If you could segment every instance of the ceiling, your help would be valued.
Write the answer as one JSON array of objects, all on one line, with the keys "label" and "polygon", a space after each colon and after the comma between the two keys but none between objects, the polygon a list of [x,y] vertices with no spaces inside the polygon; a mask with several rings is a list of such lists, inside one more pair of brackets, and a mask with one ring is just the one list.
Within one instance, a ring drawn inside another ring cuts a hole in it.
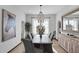
[{"label": "ceiling", "polygon": [[[67,5],[43,5],[41,8],[43,13],[46,14],[56,14],[57,13],[65,7],[67,7]],[[21,6],[16,6],[20,8],[20,10],[22,10],[27,14],[38,14],[40,10],[40,5],[19,5]]]}]

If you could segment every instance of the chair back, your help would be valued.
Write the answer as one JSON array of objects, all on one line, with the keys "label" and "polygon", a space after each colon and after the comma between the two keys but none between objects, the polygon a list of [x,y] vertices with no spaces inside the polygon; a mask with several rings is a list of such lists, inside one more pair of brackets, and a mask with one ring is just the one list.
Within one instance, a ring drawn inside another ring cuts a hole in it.
[{"label": "chair back", "polygon": [[33,33],[31,33],[32,39],[34,38]]},{"label": "chair back", "polygon": [[34,51],[34,45],[33,45],[31,40],[27,40],[23,39],[22,40],[24,44],[25,50],[25,52],[29,53],[33,53]]},{"label": "chair back", "polygon": [[56,32],[55,30],[52,34],[51,32],[50,39],[53,40],[56,34]]},{"label": "chair back", "polygon": [[50,37],[52,33],[50,33],[49,35],[49,39]]}]

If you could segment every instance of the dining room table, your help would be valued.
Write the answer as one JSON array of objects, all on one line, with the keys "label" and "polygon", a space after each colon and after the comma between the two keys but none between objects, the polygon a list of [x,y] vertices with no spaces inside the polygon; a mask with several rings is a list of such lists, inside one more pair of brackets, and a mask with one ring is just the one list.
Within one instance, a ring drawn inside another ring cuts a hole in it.
[{"label": "dining room table", "polygon": [[52,48],[52,42],[48,35],[42,35],[42,38],[40,38],[40,35],[35,35],[33,39],[32,38],[32,43],[38,47],[39,48],[43,49],[43,52],[47,52],[51,53],[53,51]]}]

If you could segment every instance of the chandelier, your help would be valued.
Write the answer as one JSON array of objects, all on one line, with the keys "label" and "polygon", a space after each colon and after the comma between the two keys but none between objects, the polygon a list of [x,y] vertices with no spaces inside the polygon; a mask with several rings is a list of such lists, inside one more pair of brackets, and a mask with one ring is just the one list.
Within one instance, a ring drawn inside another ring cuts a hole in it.
[{"label": "chandelier", "polygon": [[42,5],[40,5],[40,11],[38,15],[37,16],[38,21],[41,25],[44,21],[44,15],[41,9]]}]

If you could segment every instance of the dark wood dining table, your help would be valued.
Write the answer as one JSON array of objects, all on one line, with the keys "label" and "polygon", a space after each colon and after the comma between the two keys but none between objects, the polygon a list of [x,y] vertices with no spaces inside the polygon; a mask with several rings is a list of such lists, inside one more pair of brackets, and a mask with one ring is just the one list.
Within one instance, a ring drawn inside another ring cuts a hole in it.
[{"label": "dark wood dining table", "polygon": [[48,35],[42,35],[42,38],[40,38],[40,35],[35,35],[32,41],[33,44],[38,48],[43,49],[43,53],[44,52],[48,53],[46,52],[50,53],[53,52],[52,47],[52,42],[50,38],[49,39]]}]

